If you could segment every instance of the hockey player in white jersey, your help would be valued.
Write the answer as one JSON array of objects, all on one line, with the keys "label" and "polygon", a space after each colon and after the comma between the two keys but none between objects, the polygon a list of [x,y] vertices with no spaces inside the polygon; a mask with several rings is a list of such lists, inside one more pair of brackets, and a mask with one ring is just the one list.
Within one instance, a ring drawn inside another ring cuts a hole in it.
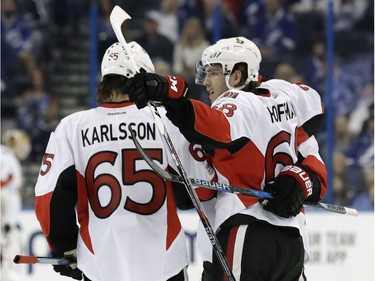
[{"label": "hockey player in white jersey", "polygon": [[23,278],[20,276],[19,269],[15,263],[13,263],[13,258],[22,251],[22,227],[20,224],[20,218],[22,207],[22,190],[24,181],[21,163],[28,155],[31,148],[30,143],[30,139],[27,134],[20,130],[16,129],[8,129],[3,135],[2,140],[2,144],[0,148],[1,162],[0,192],[1,212],[1,270],[0,275],[3,281],[18,281]]},{"label": "hockey player in white jersey", "polygon": [[[201,61],[197,66],[196,81],[204,84],[212,102],[211,107],[199,101],[185,98],[174,84],[175,93],[158,86],[168,83],[155,74],[138,74],[128,80],[126,89],[131,100],[135,102],[138,108],[143,108],[149,100],[161,101],[165,106],[168,118],[174,123],[189,141],[201,144],[212,157],[212,162],[220,182],[228,182],[233,185],[268,191],[273,194],[274,199],[265,200],[239,195],[209,191],[216,197],[214,224],[218,239],[225,253],[237,281],[294,281],[299,279],[303,272],[304,262],[308,261],[308,244],[303,207],[304,200],[317,201],[323,198],[327,190],[325,166],[319,154],[317,141],[314,136],[323,113],[320,96],[315,90],[305,85],[299,85],[276,79],[261,83],[259,72],[261,57],[258,47],[244,36],[219,40],[203,52]],[[226,280],[215,256],[211,256],[212,265],[208,258],[204,265],[203,281]],[[180,82],[180,78],[176,77],[174,81]]]},{"label": "hockey player in white jersey", "polygon": [[[35,212],[50,246],[53,256],[62,257],[69,257],[76,261],[70,266],[54,266],[55,271],[78,280],[107,281],[121,280],[142,281],[146,280],[161,281],[187,281],[186,269],[188,262],[185,235],[178,218],[173,189],[180,190],[185,188],[181,184],[177,187],[157,176],[145,162],[135,147],[131,138],[130,129],[134,130],[139,141],[153,160],[159,163],[164,170],[177,170],[169,152],[156,126],[151,113],[147,108],[139,111],[122,90],[124,84],[135,72],[124,49],[118,42],[107,49],[101,64],[102,78],[97,90],[98,107],[72,114],[63,119],[51,136],[43,160],[35,190],[36,195]],[[172,140],[176,145],[177,151],[189,175],[211,179],[213,172],[200,155],[194,155],[194,150],[171,122],[162,115]],[[154,67],[147,53],[135,41],[128,44],[139,71],[144,72],[154,72]]]}]

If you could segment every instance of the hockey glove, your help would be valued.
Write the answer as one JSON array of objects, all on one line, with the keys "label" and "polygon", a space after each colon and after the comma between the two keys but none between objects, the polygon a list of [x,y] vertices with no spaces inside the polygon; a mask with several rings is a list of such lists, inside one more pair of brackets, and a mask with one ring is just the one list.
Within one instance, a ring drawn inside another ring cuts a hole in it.
[{"label": "hockey glove", "polygon": [[54,264],[53,269],[61,275],[64,276],[70,277],[76,280],[82,280],[83,276],[82,271],[77,268],[76,249],[73,250],[65,252],[64,253],[63,257],[72,261],[73,262],[69,265],[55,265]]},{"label": "hockey glove", "polygon": [[176,76],[166,76],[164,77],[156,74],[150,73],[137,73],[134,77],[129,79],[125,84],[124,88],[124,92],[128,94],[131,102],[135,102],[136,106],[140,109],[146,106],[148,101],[157,101],[164,102],[168,98],[178,99],[186,94],[188,90],[188,86],[186,82],[181,78]]},{"label": "hockey glove", "polygon": [[288,218],[299,214],[303,206],[304,200],[312,194],[313,184],[308,172],[302,167],[294,165],[287,165],[283,169],[273,182],[266,184],[264,191],[271,193],[274,197],[274,199],[262,199],[260,201],[264,209],[284,218]]}]

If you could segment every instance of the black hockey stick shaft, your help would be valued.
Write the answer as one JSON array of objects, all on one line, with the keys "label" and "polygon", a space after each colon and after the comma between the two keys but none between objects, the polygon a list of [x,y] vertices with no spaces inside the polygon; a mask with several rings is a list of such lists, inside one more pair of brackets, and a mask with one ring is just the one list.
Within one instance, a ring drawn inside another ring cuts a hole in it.
[{"label": "black hockey stick shaft", "polygon": [[[240,187],[222,183],[214,182],[209,181],[196,178],[189,178],[189,179],[193,186],[206,188],[223,192],[226,192],[254,197],[271,199],[274,197],[269,193],[264,191],[256,190],[248,188]],[[133,139],[136,147],[141,154],[141,155],[151,168],[161,177],[166,180],[183,183],[183,178],[179,175],[173,174],[168,172],[164,170],[151,159],[145,152],[142,147],[137,140],[138,139]],[[319,202],[305,202],[304,205],[323,209],[323,210],[351,216],[357,216],[358,212],[356,209],[342,206],[335,205]]]}]

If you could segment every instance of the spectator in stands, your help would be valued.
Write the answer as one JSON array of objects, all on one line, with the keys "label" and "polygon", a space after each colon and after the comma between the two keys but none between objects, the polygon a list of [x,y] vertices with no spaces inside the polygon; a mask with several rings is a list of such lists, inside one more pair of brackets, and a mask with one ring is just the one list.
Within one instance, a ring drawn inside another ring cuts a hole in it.
[{"label": "spectator in stands", "polygon": [[187,19],[183,28],[181,36],[174,48],[173,63],[173,73],[183,77],[188,84],[190,89],[188,94],[190,99],[191,98],[197,99],[209,104],[209,99],[203,86],[195,84],[195,68],[196,62],[200,60],[201,55],[206,47],[210,45],[209,41],[206,38],[202,23],[198,17],[192,17]]},{"label": "spectator in stands", "polygon": [[351,203],[349,206],[353,208],[355,208],[360,211],[374,211],[374,166],[372,165],[368,165],[370,166],[366,166],[362,167],[362,172],[364,179],[365,190],[356,194]]},{"label": "spectator in stands", "polygon": [[285,80],[291,83],[304,83],[304,79],[302,75],[297,74],[296,69],[290,63],[282,62],[277,65],[275,69],[274,76],[275,79],[280,79]]},{"label": "spectator in stands", "polygon": [[191,17],[200,17],[200,19],[202,15],[200,5],[197,0],[180,0],[179,3],[177,12],[178,26],[179,33],[181,33],[183,27],[185,23],[185,21]]},{"label": "spectator in stands", "polygon": [[358,31],[356,27],[357,23],[361,21],[364,17],[368,5],[367,0],[340,0],[334,7],[334,22],[336,53],[337,53],[344,57],[353,56],[353,51],[358,52],[362,51],[367,44],[367,35],[363,33]]},{"label": "spectator in stands", "polygon": [[202,53],[205,48],[209,46],[209,42],[206,38],[200,19],[196,17],[192,17],[186,21],[182,31],[181,36],[177,43],[175,44],[173,58],[173,73],[188,79],[194,76],[195,70],[195,63],[199,60]]},{"label": "spectator in stands", "polygon": [[351,136],[348,127],[348,116],[346,115],[339,115],[334,118],[335,138],[334,148],[336,152],[345,153],[347,153],[349,149],[351,140]]},{"label": "spectator in stands", "polygon": [[[364,211],[374,211],[374,143],[373,138],[367,147],[360,156],[358,160],[360,167],[361,174],[363,179],[361,184],[365,187],[359,190],[355,195],[350,206],[359,210]],[[367,126],[369,131],[373,133],[373,129],[374,123],[373,116],[371,120],[369,118]]]},{"label": "spectator in stands", "polygon": [[[264,13],[264,7],[263,0],[244,0],[241,7],[238,12],[239,12],[238,17],[238,21],[241,26],[241,28],[245,28],[245,30],[248,26],[252,26],[255,22],[257,17],[262,14]],[[247,31],[244,32],[247,33]]]},{"label": "spectator in stands", "polygon": [[334,9],[335,18],[334,27],[335,31],[353,31],[355,28],[355,24],[362,19],[365,14],[368,4],[367,0],[340,0],[335,2]]},{"label": "spectator in stands", "polygon": [[26,132],[31,137],[32,149],[30,155],[30,161],[39,162],[43,155],[44,150],[49,138],[50,133],[55,126],[57,107],[57,100],[47,92],[44,85],[44,79],[43,74],[40,69],[34,69],[32,80],[33,84],[33,88],[24,92],[21,99],[21,103],[18,109],[18,126]]},{"label": "spectator in stands", "polygon": [[245,36],[249,38],[260,47],[265,67],[263,67],[264,71],[270,73],[268,70],[273,69],[275,65],[279,62],[280,57],[287,61],[292,61],[294,51],[297,45],[298,39],[298,29],[293,15],[284,9],[280,0],[264,0],[264,10],[260,9],[253,21],[249,21],[245,31]]},{"label": "spectator in stands", "polygon": [[98,58],[102,58],[107,48],[117,41],[117,39],[110,22],[110,15],[113,8],[114,7],[113,0],[100,0],[99,3],[99,9],[98,32],[98,37],[99,41],[98,48]]},{"label": "spectator in stands", "polygon": [[35,59],[32,52],[32,36],[33,30],[29,22],[20,15],[18,13],[16,0],[3,0],[1,4],[1,85],[1,89],[4,90],[9,79],[8,75],[14,65],[22,61],[26,69],[26,72],[30,74],[33,70],[35,66]]},{"label": "spectator in stands", "polygon": [[373,104],[374,104],[374,87],[373,83],[368,82],[363,84],[359,91],[358,95],[358,101],[356,107],[351,112],[349,118],[348,127],[349,131],[352,136],[358,136],[361,131],[365,122],[370,118]]},{"label": "spectator in stands", "polygon": [[332,97],[334,106],[335,116],[344,115],[348,115],[355,107],[358,100],[357,94],[357,90],[355,82],[350,74],[343,70],[342,65],[343,64],[342,59],[336,58],[334,62],[333,77],[333,90]]},{"label": "spectator in stands", "polygon": [[173,60],[173,50],[174,46],[170,40],[166,37],[162,35],[158,32],[158,24],[160,16],[160,12],[152,10],[146,13],[142,32],[139,38],[134,39],[146,50],[150,57],[153,61],[161,59],[171,64]]},{"label": "spectator in stands", "polygon": [[333,176],[333,194],[334,204],[345,206],[347,206],[351,197],[353,196],[353,192],[349,189],[348,185],[347,172],[347,163],[346,156],[343,152],[335,151],[333,157],[333,169],[334,167]]},{"label": "spectator in stands", "polygon": [[172,73],[171,70],[171,64],[168,63],[162,60],[157,60],[154,62],[155,72],[156,73],[162,76],[170,75]]},{"label": "spectator in stands", "polygon": [[70,34],[75,32],[81,28],[85,28],[83,20],[87,20],[89,15],[90,0],[78,0],[80,1],[72,0],[48,0],[48,6],[49,12],[51,16],[51,22],[54,28],[57,28],[59,32],[67,33]]},{"label": "spectator in stands", "polygon": [[312,46],[312,49],[310,54],[307,58],[303,67],[303,76],[307,84],[316,89],[320,93],[322,97],[324,97],[325,89],[326,64],[325,56],[326,54],[326,47],[325,42],[323,38],[316,38]]},{"label": "spectator in stands", "polygon": [[160,7],[159,11],[160,15],[158,22],[158,33],[168,38],[173,44],[176,43],[179,37],[178,26],[178,20],[177,13],[179,5],[179,0],[162,0],[160,3]]},{"label": "spectator in stands", "polygon": [[355,26],[358,31],[362,32],[366,32],[369,36],[373,38],[374,30],[374,1],[372,0],[367,0],[367,7],[362,18],[356,21],[356,25]]},{"label": "spectator in stands", "polygon": [[370,113],[368,118],[366,122],[364,122],[362,130],[360,134],[352,139],[347,153],[348,163],[348,176],[349,184],[355,193],[359,193],[365,191],[362,172],[364,167],[369,167],[374,160],[373,156],[374,150],[374,109],[373,104],[368,108]]},{"label": "spectator in stands", "polygon": [[[212,43],[216,42],[219,38],[215,38],[215,28],[217,28],[215,20],[215,6],[219,2],[215,0],[201,0],[202,4],[201,9],[202,9],[201,18],[204,28],[206,32],[206,38]],[[239,35],[239,28],[237,20],[231,12],[227,5],[227,3],[221,0],[221,21],[220,25],[221,35],[220,33],[221,38],[227,38]]]}]

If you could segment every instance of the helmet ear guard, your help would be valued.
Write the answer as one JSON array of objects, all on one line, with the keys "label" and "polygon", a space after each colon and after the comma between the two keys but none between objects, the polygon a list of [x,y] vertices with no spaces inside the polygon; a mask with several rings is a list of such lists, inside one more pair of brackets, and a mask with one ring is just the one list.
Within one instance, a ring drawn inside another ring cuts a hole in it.
[{"label": "helmet ear guard", "polygon": [[138,72],[143,69],[147,72],[154,72],[154,66],[147,52],[137,43],[137,42],[133,41],[128,43],[130,52],[131,52],[130,56],[133,58],[138,69],[133,69],[130,59],[129,54],[127,54],[126,49],[122,46],[118,42],[111,45],[106,51],[103,57],[101,65],[101,79],[102,81],[104,76],[112,74],[126,76],[124,77],[130,78],[134,76]]}]

